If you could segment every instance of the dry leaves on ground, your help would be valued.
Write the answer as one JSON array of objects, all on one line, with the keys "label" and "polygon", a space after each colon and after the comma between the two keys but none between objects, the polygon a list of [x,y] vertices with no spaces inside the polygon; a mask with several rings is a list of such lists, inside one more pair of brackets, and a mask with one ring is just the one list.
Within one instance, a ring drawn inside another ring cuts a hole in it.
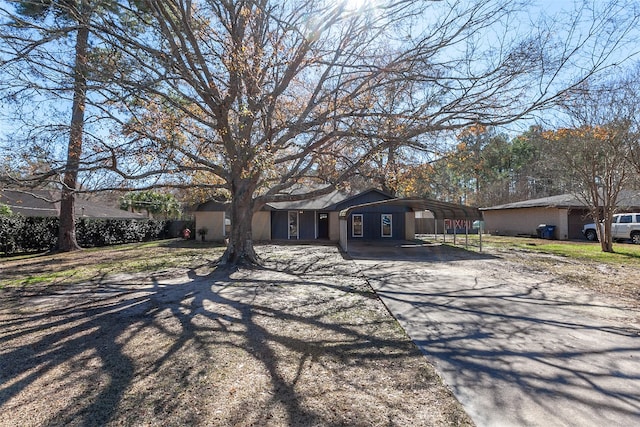
[{"label": "dry leaves on ground", "polygon": [[7,287],[0,292],[0,426],[83,425],[130,425],[285,426],[472,425],[470,420],[422,354],[413,345],[358,272],[353,262],[344,260],[334,246],[263,246],[258,248],[270,262],[264,269],[207,272],[201,268],[164,270],[161,275],[98,275],[92,282],[74,283],[28,291],[28,287]]}]

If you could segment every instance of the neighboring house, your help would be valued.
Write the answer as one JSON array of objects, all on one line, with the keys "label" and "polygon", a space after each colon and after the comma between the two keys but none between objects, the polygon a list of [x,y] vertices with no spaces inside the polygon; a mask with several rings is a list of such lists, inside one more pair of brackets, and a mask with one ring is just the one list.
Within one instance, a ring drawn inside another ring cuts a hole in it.
[{"label": "neighboring house", "polygon": [[218,241],[222,241],[227,235],[227,230],[226,223],[230,221],[226,217],[230,206],[229,204],[212,200],[198,205],[192,210],[192,212],[195,222],[195,230],[190,230],[193,235],[198,229],[206,228],[207,232],[205,236],[205,240]]},{"label": "neighboring house", "polygon": [[[60,204],[58,198],[53,191],[40,190],[25,192],[9,190],[2,190],[0,193],[0,203],[8,205],[12,212],[27,217],[55,217],[59,216]],[[77,196],[75,204],[75,212],[77,218],[85,217],[92,218],[115,219],[147,219],[143,214],[129,212],[117,208],[103,205]]]},{"label": "neighboring house", "polygon": [[[346,249],[347,240],[410,240],[415,238],[415,211],[432,210],[437,218],[464,219],[479,219],[481,215],[477,209],[423,199],[404,199],[396,198],[377,189],[370,189],[352,196],[338,190],[323,196],[298,201],[269,203],[253,215],[252,224],[253,239],[257,241],[284,240],[311,240],[339,242]],[[211,201],[199,205],[195,212],[196,229],[207,227],[206,240],[222,240],[225,236],[226,213],[228,204]]]},{"label": "neighboring house", "polygon": [[[560,195],[511,203],[479,209],[483,215],[485,223],[485,232],[492,234],[513,236],[522,235],[528,235],[535,236],[539,225],[543,224],[556,226],[554,238],[562,240],[583,238],[581,230],[584,224],[593,222],[587,207],[573,195],[569,194]],[[640,211],[640,192],[634,191],[626,191],[621,194],[619,205],[621,210]]]}]

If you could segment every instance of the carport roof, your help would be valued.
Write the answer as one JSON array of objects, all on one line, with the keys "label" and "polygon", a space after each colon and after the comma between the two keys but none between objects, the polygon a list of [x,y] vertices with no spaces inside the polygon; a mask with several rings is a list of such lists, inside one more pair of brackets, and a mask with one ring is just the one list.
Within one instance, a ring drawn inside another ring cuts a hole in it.
[{"label": "carport roof", "polygon": [[473,220],[482,219],[482,214],[478,208],[430,199],[406,198],[395,198],[381,201],[356,205],[340,211],[340,218],[346,218],[350,212],[357,208],[384,205],[399,205],[406,206],[416,211],[420,211],[427,210],[433,213],[434,217],[438,219]]}]

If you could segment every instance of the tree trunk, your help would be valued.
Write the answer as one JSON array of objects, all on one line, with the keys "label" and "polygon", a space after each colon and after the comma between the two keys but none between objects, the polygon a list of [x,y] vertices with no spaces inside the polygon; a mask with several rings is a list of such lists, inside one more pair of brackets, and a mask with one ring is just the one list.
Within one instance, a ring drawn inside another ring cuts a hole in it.
[{"label": "tree trunk", "polygon": [[232,186],[231,219],[231,228],[228,245],[226,250],[220,261],[221,264],[236,265],[260,265],[261,261],[255,251],[253,246],[252,229],[252,219],[254,211],[253,197],[254,189],[249,180],[241,179],[238,184]]},{"label": "tree trunk", "polygon": [[601,248],[602,251],[612,253],[613,251],[612,224],[611,226],[611,214],[607,220],[606,216],[602,227],[596,227],[602,229],[602,236],[599,236],[600,240]]},{"label": "tree trunk", "polygon": [[[87,57],[89,30],[87,26],[79,22],[75,50],[74,83],[74,91],[72,107],[72,114],[66,166],[63,181],[60,209],[60,216],[58,240],[58,250],[64,252],[80,249],[75,235],[75,192],[77,188],[77,183],[79,164],[82,152],[84,117],[86,98],[86,87]],[[82,8],[87,8],[83,1]]]}]

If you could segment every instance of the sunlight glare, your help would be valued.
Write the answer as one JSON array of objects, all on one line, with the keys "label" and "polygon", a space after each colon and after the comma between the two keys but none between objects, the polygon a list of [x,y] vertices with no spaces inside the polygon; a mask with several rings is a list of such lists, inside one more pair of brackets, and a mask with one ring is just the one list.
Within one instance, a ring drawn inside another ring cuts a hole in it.
[{"label": "sunlight glare", "polygon": [[343,4],[346,11],[358,11],[372,5],[373,1],[374,0],[340,0]]}]

